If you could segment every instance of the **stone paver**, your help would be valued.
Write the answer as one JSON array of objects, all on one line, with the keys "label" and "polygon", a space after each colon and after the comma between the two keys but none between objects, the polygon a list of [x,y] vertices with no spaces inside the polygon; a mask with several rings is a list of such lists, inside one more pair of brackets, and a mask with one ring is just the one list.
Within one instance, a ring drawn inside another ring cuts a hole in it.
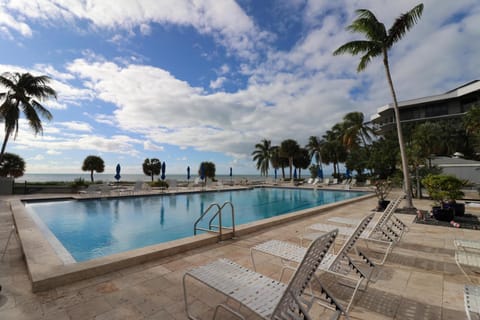
[{"label": "stone paver", "polygon": [[[171,257],[160,259],[91,279],[77,282],[43,292],[32,293],[18,240],[14,238],[8,248],[4,261],[0,261],[0,284],[4,287],[0,299],[0,319],[53,319],[57,320],[90,319],[187,319],[184,308],[182,280],[184,273],[194,267],[224,257],[251,268],[250,247],[269,239],[279,239],[297,242],[307,226],[317,222],[327,222],[328,217],[339,216],[359,218],[375,207],[376,199],[369,199],[361,202],[333,209],[324,214],[273,227],[256,233]],[[359,294],[350,313],[351,319],[465,319],[463,301],[463,286],[467,281],[455,265],[453,239],[458,238],[479,239],[480,231],[413,224],[414,215],[398,214],[400,218],[409,225],[410,229],[382,267],[378,265],[374,280],[365,292]],[[209,319],[213,313],[215,305],[224,299],[221,295],[197,284],[190,284],[189,297],[192,312],[202,319]],[[5,201],[0,203],[0,249],[4,248],[12,223],[12,218]],[[258,257],[257,270],[271,277],[278,278],[281,265],[279,261],[266,257]],[[316,306],[313,310],[316,318],[330,315],[330,311]],[[428,210],[431,202],[427,200],[414,200],[415,207]],[[333,289],[339,296],[343,296],[344,287],[338,285]],[[247,314],[247,319],[257,319],[253,315]],[[223,314],[222,319],[234,318]]]}]

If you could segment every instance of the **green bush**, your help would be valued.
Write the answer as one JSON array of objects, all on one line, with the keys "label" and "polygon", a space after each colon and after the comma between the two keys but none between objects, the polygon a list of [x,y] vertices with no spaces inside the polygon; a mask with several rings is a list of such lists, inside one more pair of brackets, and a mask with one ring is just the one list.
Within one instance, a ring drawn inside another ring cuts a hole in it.
[{"label": "green bush", "polygon": [[75,188],[87,186],[88,185],[85,181],[85,179],[81,178],[76,178],[71,185],[71,186]]},{"label": "green bush", "polygon": [[423,180],[422,178],[422,183],[425,187],[431,198],[436,202],[441,205],[444,203],[449,201],[463,198],[464,194],[461,189],[465,184],[466,186],[467,181],[461,180],[451,175],[442,175],[428,174]]},{"label": "green bush", "polygon": [[158,187],[168,189],[169,187],[168,183],[166,181],[160,180],[156,180],[158,181],[151,182],[150,185],[152,187]]}]

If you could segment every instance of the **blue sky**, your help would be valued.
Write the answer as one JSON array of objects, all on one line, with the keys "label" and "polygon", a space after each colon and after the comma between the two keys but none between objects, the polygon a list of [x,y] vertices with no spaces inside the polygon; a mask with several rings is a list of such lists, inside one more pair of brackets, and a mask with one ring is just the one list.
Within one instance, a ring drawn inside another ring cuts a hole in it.
[{"label": "blue sky", "polygon": [[[339,45],[358,38],[344,29],[354,18],[356,9],[369,8],[389,27],[397,16],[417,5],[418,1],[346,0],[237,0],[162,0],[158,1],[124,0],[75,1],[71,0],[0,0],[0,72],[15,71],[49,75],[53,80],[51,84],[58,92],[58,100],[45,102],[54,117],[52,121],[44,123],[44,135],[34,136],[22,120],[18,139],[10,141],[6,151],[21,155],[27,161],[27,173],[79,173],[84,158],[89,155],[100,155],[106,162],[106,172],[114,172],[117,162],[125,173],[139,173],[144,159],[154,157],[166,162],[170,173],[184,173],[187,166],[197,168],[201,161],[214,161],[218,174],[227,174],[229,166],[238,174],[257,173],[250,156],[255,144],[266,138],[278,145],[283,139],[294,138],[303,146],[311,135],[321,136],[348,112],[361,110],[367,119],[380,107],[391,101],[381,60],[374,61],[362,74],[355,73],[358,57],[349,56],[333,57],[332,53]],[[464,83],[480,78],[480,2],[475,0],[439,1],[425,1],[423,18],[391,52],[390,63],[399,99],[403,100],[442,93]]]}]

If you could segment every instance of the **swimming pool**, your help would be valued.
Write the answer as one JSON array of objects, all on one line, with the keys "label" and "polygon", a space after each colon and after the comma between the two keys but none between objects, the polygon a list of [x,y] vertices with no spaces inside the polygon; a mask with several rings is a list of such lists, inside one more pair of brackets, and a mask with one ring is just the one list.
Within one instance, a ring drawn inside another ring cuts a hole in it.
[{"label": "swimming pool", "polygon": [[[277,188],[254,188],[254,189],[230,191],[194,193],[184,194],[102,199],[35,202],[26,202],[25,206],[32,216],[46,233],[52,233],[47,238],[61,246],[73,258],[71,262],[85,261],[150,245],[192,236],[194,222],[211,203],[222,203],[229,201],[233,203],[235,210],[235,221],[237,225],[259,220],[317,206],[362,196],[364,192]],[[230,215],[225,213],[223,225],[231,225]]]}]

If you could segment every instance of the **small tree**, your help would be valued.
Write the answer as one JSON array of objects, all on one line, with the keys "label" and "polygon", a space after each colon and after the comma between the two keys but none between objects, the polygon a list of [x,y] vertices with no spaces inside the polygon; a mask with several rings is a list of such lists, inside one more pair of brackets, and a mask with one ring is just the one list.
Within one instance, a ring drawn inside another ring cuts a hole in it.
[{"label": "small tree", "polygon": [[201,169],[203,165],[204,174],[206,178],[207,177],[213,179],[215,178],[216,170],[215,164],[212,162],[202,162],[200,165],[198,172],[199,175],[201,175]]},{"label": "small tree", "polygon": [[15,154],[9,153],[4,153],[2,161],[0,163],[0,177],[8,177],[15,178],[20,177],[24,175],[26,165],[24,159],[19,156]]},{"label": "small tree", "polygon": [[82,168],[83,171],[90,171],[91,181],[93,184],[94,180],[93,173],[94,171],[98,173],[104,172],[105,166],[103,159],[97,156],[96,156],[91,155],[86,157],[83,163]]},{"label": "small tree", "polygon": [[454,200],[463,198],[464,194],[461,189],[466,183],[466,181],[461,180],[451,175],[446,175],[442,174],[436,175],[430,174],[422,180],[422,183],[425,187],[430,197],[438,204],[443,207],[443,205],[449,201],[454,201]]},{"label": "small tree", "polygon": [[145,175],[150,176],[152,182],[154,181],[154,177],[155,175],[159,175],[161,170],[161,163],[159,159],[155,158],[150,159],[146,158],[143,163],[142,166],[143,171]]}]

